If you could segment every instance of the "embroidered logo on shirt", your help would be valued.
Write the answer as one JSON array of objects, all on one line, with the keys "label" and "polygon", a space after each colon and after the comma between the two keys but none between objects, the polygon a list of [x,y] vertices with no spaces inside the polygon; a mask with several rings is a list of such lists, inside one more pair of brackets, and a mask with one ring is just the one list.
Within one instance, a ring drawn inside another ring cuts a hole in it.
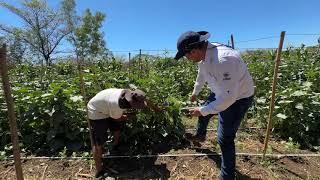
[{"label": "embroidered logo on shirt", "polygon": [[227,72],[226,71],[223,75],[224,79],[223,77],[223,80],[231,80],[230,74]]}]

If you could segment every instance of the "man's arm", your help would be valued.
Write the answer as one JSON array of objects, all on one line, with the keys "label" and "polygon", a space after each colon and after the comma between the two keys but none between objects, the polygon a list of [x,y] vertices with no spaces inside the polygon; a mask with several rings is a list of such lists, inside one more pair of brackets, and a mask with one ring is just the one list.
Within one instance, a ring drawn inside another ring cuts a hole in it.
[{"label": "man's arm", "polygon": [[220,86],[219,88],[221,92],[217,97],[216,95],[216,100],[210,103],[206,106],[200,107],[199,110],[201,114],[201,115],[205,116],[209,114],[216,114],[226,109],[235,102],[238,95],[238,91],[240,86],[239,79],[240,78],[241,78],[239,74],[239,64],[237,59],[231,59],[234,58],[238,58],[236,57],[231,56],[229,57],[224,57],[229,59],[225,60],[220,63],[216,69],[216,73],[218,81],[217,83],[221,85]]},{"label": "man's arm", "polygon": [[198,72],[197,77],[195,82],[194,87],[192,94],[192,96],[196,96],[195,97],[199,94],[205,83],[205,78],[204,78],[201,65],[198,65]]}]

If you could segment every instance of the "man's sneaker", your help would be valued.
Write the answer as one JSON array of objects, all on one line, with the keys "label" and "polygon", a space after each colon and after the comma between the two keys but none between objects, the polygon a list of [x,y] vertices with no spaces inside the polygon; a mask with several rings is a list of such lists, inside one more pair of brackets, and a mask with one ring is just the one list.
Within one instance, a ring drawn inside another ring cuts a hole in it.
[{"label": "man's sneaker", "polygon": [[191,141],[200,142],[204,142],[206,140],[206,136],[204,135],[205,136],[198,135],[194,135],[190,133],[186,133],[185,135],[186,139],[190,140]]}]

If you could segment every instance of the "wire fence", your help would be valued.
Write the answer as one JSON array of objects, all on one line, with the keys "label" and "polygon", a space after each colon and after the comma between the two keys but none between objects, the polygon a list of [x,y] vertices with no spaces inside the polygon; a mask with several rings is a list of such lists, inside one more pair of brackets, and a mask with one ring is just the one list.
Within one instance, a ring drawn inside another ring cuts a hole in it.
[{"label": "wire fence", "polygon": [[[200,153],[180,154],[151,154],[131,155],[108,155],[103,157],[103,159],[110,159],[131,158],[138,158],[136,159],[144,158],[165,157],[173,158],[184,157],[204,157],[202,156],[214,157],[218,156],[219,158],[222,154],[218,152],[216,153]],[[51,160],[63,160],[61,159],[70,160],[78,160],[89,159],[93,159],[93,157],[83,157],[79,156],[75,157],[63,157],[55,156],[57,157],[38,156],[36,157],[32,156],[26,157],[28,156],[24,157],[21,157],[22,160],[31,160],[38,159],[42,160],[46,159]],[[278,159],[286,157],[320,157],[320,154],[315,153],[303,154],[299,153],[291,154],[273,154],[267,153],[269,154],[265,154],[266,157],[278,158]],[[262,153],[235,153],[236,156],[241,157],[239,156],[246,157],[262,157],[263,155]],[[14,158],[10,157],[8,158],[3,159],[5,160],[14,160],[12,159]]]},{"label": "wire fence", "polygon": [[[110,49],[108,56],[109,56],[125,61],[129,61],[133,59],[140,58],[151,58],[155,59],[160,58],[173,58],[178,50],[174,49],[143,49],[121,50],[114,50]],[[281,37],[278,35],[271,35],[273,36],[268,36],[257,38],[245,40],[234,41],[235,47],[234,49],[240,52],[240,53],[244,53],[249,51],[264,50],[277,50],[277,45],[276,47],[277,40]],[[307,37],[311,37],[313,44],[307,46],[315,46],[320,44],[320,33],[287,33],[286,36],[286,42],[294,42],[289,38],[294,36]],[[274,47],[237,47],[238,43],[242,46],[244,44],[248,44],[264,40],[271,40],[275,42]],[[58,59],[75,58],[75,51],[68,49],[70,50],[56,51],[54,59]],[[295,41],[295,45],[288,43],[283,47],[284,50],[289,49],[299,49],[304,42],[302,40],[297,42]]]}]

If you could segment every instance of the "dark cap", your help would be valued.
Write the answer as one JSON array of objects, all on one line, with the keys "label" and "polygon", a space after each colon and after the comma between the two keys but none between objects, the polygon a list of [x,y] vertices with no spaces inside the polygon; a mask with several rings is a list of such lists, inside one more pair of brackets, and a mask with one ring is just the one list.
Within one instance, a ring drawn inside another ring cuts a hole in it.
[{"label": "dark cap", "polygon": [[146,101],[145,103],[146,97],[146,96],[144,92],[138,89],[137,89],[133,91],[131,90],[127,90],[125,93],[125,99],[129,102],[132,107],[132,108],[137,109],[142,109],[146,107]]},{"label": "dark cap", "polygon": [[191,51],[194,47],[194,45],[195,45],[201,42],[208,40],[210,36],[210,33],[205,31],[193,32],[195,31],[187,31],[180,35],[180,36],[177,42],[177,47],[178,51],[174,59],[178,60],[179,59],[185,55],[186,53]]}]

